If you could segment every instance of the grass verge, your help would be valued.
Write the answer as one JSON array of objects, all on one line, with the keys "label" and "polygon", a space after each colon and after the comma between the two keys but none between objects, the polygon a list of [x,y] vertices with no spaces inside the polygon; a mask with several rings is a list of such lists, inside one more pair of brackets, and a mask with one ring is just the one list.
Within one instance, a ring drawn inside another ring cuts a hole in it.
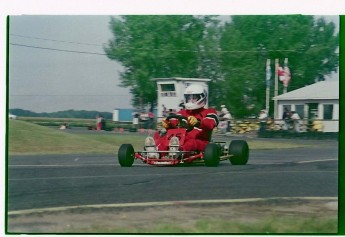
[{"label": "grass verge", "polygon": [[141,227],[119,228],[114,229],[100,226],[92,226],[91,228],[79,230],[73,229],[69,230],[72,232],[91,233],[130,233],[134,234],[143,233],[168,234],[230,234],[244,234],[242,233],[251,234],[287,234],[285,233],[294,234],[333,234],[337,232],[337,220],[334,218],[317,218],[313,217],[307,218],[290,218],[276,216],[248,223],[236,221],[235,222],[213,219],[204,219],[198,220],[193,224],[189,226],[179,225],[172,223],[162,223],[154,225],[150,224]]},{"label": "grass verge", "polygon": [[[9,130],[8,150],[10,155],[49,154],[88,154],[92,153],[105,154],[116,154],[120,145],[126,143],[132,144],[135,150],[141,150],[143,145],[144,140],[143,136],[118,134],[106,132],[94,132],[94,134],[87,133],[83,134],[73,134],[60,130],[38,125],[28,122],[16,120],[9,120]],[[278,149],[302,147],[307,145],[300,144],[296,144],[285,142],[274,142],[256,141],[252,140],[248,142],[251,149]]]}]

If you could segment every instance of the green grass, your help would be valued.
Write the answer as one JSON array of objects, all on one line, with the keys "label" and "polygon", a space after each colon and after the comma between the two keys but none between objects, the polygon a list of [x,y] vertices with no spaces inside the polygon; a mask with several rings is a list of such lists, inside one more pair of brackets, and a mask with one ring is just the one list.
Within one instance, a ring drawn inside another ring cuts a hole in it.
[{"label": "green grass", "polygon": [[[89,153],[116,154],[121,144],[128,143],[133,145],[136,150],[141,150],[144,142],[144,137],[142,136],[123,134],[104,132],[99,132],[80,134],[73,134],[53,128],[42,126],[28,122],[17,120],[9,120],[9,131],[8,150],[10,155],[21,154],[82,154]],[[278,149],[299,147],[306,146],[303,144],[295,144],[286,142],[258,141],[252,140],[248,142],[250,149]]]},{"label": "green grass", "polygon": [[314,216],[306,217],[283,217],[275,216],[250,221],[240,220],[224,220],[215,218],[209,219],[192,220],[187,223],[179,224],[173,222],[169,223],[159,222],[148,222],[145,226],[139,225],[132,225],[128,227],[113,228],[104,226],[93,225],[88,228],[82,228],[72,227],[66,230],[67,232],[92,233],[136,233],[177,234],[244,234],[242,233],[251,234],[335,234],[338,228],[337,219],[330,217],[318,217]]},{"label": "green grass", "polygon": [[142,144],[142,137],[129,136],[121,136],[117,135],[111,136],[99,133],[94,135],[83,134],[83,135],[67,133],[63,131],[34,124],[28,122],[18,121],[11,121],[9,123],[9,129],[8,150],[10,155],[19,154],[77,154],[92,153],[115,154],[117,151],[121,143],[131,142],[137,147],[140,141]]}]

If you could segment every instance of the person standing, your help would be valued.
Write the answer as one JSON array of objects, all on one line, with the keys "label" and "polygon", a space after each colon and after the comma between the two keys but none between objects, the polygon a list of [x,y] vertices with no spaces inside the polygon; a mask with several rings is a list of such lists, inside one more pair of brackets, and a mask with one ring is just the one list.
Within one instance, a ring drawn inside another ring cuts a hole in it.
[{"label": "person standing", "polygon": [[288,108],[285,107],[284,110],[282,118],[284,122],[284,126],[283,129],[285,130],[289,130],[291,126],[291,113],[288,109]]},{"label": "person standing", "polygon": [[105,130],[106,124],[106,120],[105,119],[101,114],[100,118],[101,116],[101,130]]},{"label": "person standing", "polygon": [[[226,107],[222,107],[222,110],[219,116],[220,118],[219,128],[221,133],[229,133],[231,129],[231,120],[232,118],[231,114]],[[223,104],[222,106],[224,106]]]},{"label": "person standing", "polygon": [[167,116],[168,112],[166,107],[163,103],[162,108],[162,116],[165,117]]},{"label": "person standing", "polygon": [[134,129],[138,129],[139,127],[139,119],[140,115],[139,112],[136,111],[132,113],[133,118],[132,121],[133,127]]},{"label": "person standing", "polygon": [[294,131],[299,132],[300,132],[300,119],[301,119],[299,115],[296,111],[291,111],[291,119],[293,126]]},{"label": "person standing", "polygon": [[267,112],[265,111],[267,110],[261,110],[259,114],[258,118],[260,122],[260,126],[259,131],[260,133],[266,131],[268,116]]},{"label": "person standing", "polygon": [[223,117],[228,110],[225,105],[221,105],[221,111],[219,116],[222,117]]},{"label": "person standing", "polygon": [[102,117],[99,115],[97,115],[96,118],[96,129],[99,131],[103,130],[102,129]]},{"label": "person standing", "polygon": [[227,123],[226,132],[229,133],[230,133],[231,129],[231,124],[232,116],[230,112],[231,111],[226,110],[228,111],[225,111],[225,116],[224,114],[223,118]]}]

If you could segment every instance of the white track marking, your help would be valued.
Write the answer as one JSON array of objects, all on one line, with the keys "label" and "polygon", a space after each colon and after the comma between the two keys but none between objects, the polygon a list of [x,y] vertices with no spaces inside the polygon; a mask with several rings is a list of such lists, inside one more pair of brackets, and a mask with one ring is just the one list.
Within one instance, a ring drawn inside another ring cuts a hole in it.
[{"label": "white track marking", "polygon": [[305,161],[301,161],[295,162],[300,164],[305,163],[311,163],[318,162],[333,161],[338,161],[338,159],[325,159],[321,160],[315,160]]}]

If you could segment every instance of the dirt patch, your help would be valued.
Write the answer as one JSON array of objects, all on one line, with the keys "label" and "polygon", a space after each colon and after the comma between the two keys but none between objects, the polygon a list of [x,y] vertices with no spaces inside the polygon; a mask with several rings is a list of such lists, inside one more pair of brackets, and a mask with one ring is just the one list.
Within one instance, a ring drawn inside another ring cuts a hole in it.
[{"label": "dirt patch", "polygon": [[124,232],[127,230],[135,230],[140,233],[142,228],[147,233],[148,228],[164,224],[170,225],[172,223],[180,228],[187,228],[191,226],[195,226],[198,221],[203,220],[220,220],[231,223],[257,223],[264,219],[277,217],[300,218],[312,218],[316,220],[322,218],[330,218],[337,219],[338,213],[338,204],[337,200],[271,200],[269,201],[260,201],[247,203],[193,204],[177,203],[173,205],[161,206],[135,207],[97,208],[81,208],[70,210],[39,213],[27,214],[12,214],[8,216],[7,233],[102,233],[103,230]]}]

